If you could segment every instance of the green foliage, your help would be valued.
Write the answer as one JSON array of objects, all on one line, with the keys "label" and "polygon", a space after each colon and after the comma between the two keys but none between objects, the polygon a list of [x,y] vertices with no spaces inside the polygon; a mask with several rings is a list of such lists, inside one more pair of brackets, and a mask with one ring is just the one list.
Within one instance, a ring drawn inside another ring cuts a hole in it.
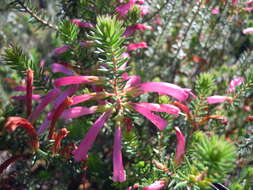
[{"label": "green foliage", "polygon": [[122,26],[122,22],[116,19],[116,17],[105,16],[101,16],[97,18],[97,24],[92,34],[91,38],[95,41],[97,49],[96,53],[103,56],[99,59],[101,64],[105,64],[111,69],[105,69],[103,70],[109,73],[114,73],[114,77],[119,77],[122,73],[124,71],[118,71],[119,67],[126,63],[127,59],[128,58],[123,58],[122,55],[125,51],[125,48],[123,47],[122,46],[125,40],[126,39],[121,36],[124,32],[124,28]]},{"label": "green foliage", "polygon": [[234,168],[234,164],[236,157],[236,151],[235,146],[231,143],[226,141],[224,137],[218,137],[217,135],[213,135],[209,137],[202,132],[197,132],[196,134],[195,132],[194,140],[192,145],[193,149],[192,152],[193,160],[193,164],[196,168],[197,166],[198,171],[202,171],[206,172],[206,177],[210,179],[211,182],[220,182],[224,180],[227,174],[227,173],[231,172]]},{"label": "green foliage", "polygon": [[63,41],[68,44],[72,44],[75,40],[76,41],[78,36],[79,30],[78,26],[76,24],[66,20],[65,20],[60,23],[59,28],[60,36]]},{"label": "green foliage", "polygon": [[9,45],[11,46],[5,49],[5,54],[4,52],[3,57],[5,64],[9,66],[13,69],[21,73],[25,72],[28,68],[34,69],[35,68],[33,64],[29,59],[24,53],[22,49],[22,48],[12,44],[13,45]]},{"label": "green foliage", "polygon": [[201,73],[198,77],[196,81],[195,88],[196,93],[197,91],[198,96],[203,97],[203,98],[211,95],[214,90],[215,90],[215,86],[214,82],[215,82],[213,75],[212,75],[209,73]]}]

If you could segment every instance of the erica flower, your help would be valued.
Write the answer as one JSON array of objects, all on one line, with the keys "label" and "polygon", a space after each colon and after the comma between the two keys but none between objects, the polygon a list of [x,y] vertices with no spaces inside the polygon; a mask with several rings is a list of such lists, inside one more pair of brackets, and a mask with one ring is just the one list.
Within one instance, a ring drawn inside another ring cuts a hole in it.
[{"label": "erica flower", "polygon": [[115,132],[114,138],[113,155],[113,181],[116,182],[122,182],[126,180],[126,176],[125,171],[123,165],[121,149],[121,127],[119,126],[117,126]]},{"label": "erica flower", "polygon": [[137,0],[129,0],[129,2],[125,4],[121,5],[116,8],[116,12],[122,17],[124,17],[128,12],[128,11],[132,9],[136,1]]},{"label": "erica flower", "polygon": [[253,9],[253,7],[245,7],[247,8],[242,8],[245,10],[251,12]]},{"label": "erica flower", "polygon": [[252,5],[253,4],[253,0],[250,0],[250,1],[243,3],[248,6],[248,5]]},{"label": "erica flower", "polygon": [[244,81],[244,78],[240,77],[238,77],[234,79],[230,82],[229,86],[229,90],[227,91],[231,92],[235,91],[236,86],[237,86],[241,85]]},{"label": "erica flower", "polygon": [[175,161],[176,165],[179,165],[181,162],[184,156],[185,152],[185,138],[183,134],[178,127],[175,127],[176,132],[177,144],[175,157]]},{"label": "erica flower", "polygon": [[211,13],[214,15],[220,14],[219,13],[219,7],[217,6],[213,9],[212,9]]},{"label": "erica flower", "polygon": [[51,89],[48,94],[41,99],[41,101],[35,109],[31,114],[28,119],[31,123],[34,123],[37,118],[38,118],[41,113],[49,103],[53,101],[56,97],[58,94],[59,96],[60,90],[56,88],[52,90]]},{"label": "erica flower", "polygon": [[162,130],[168,125],[167,121],[161,118],[160,116],[153,113],[152,112],[152,111],[159,112],[165,112],[169,114],[171,114],[178,115],[180,111],[179,108],[169,104],[163,104],[145,103],[134,103],[136,104],[131,104],[133,105],[133,109],[138,112],[144,116],[148,119],[161,130]]},{"label": "erica flower", "polygon": [[24,128],[24,129],[30,137],[31,139],[31,145],[34,150],[37,150],[39,147],[39,143],[37,134],[35,129],[30,122],[23,118],[19,117],[9,117],[7,120],[7,121],[4,126],[4,128],[11,132],[16,130],[17,127],[21,127]]},{"label": "erica flower", "polygon": [[127,50],[129,51],[133,51],[137,49],[143,48],[147,48],[148,47],[146,43],[147,42],[139,42],[141,43],[136,43],[130,44],[127,46]]},{"label": "erica flower", "polygon": [[222,103],[228,101],[232,101],[232,98],[227,96],[223,96],[216,95],[212,96],[207,97],[207,100],[208,104],[213,104]]},{"label": "erica flower", "polygon": [[71,22],[75,23],[78,27],[83,28],[93,28],[94,26],[94,24],[87,22],[82,22],[81,20],[77,19],[72,19]]},{"label": "erica flower", "polygon": [[95,76],[66,76],[68,77],[63,77],[55,80],[54,83],[55,86],[57,87],[69,85],[74,84],[80,84],[99,82],[100,80],[100,78]]},{"label": "erica flower", "polygon": [[138,89],[144,92],[156,92],[169,95],[175,98],[180,101],[184,101],[188,98],[189,94],[189,90],[187,89],[185,89],[173,84],[164,82],[143,82],[145,83],[141,83],[138,87]]},{"label": "erica flower", "polygon": [[143,188],[142,190],[159,190],[164,188],[166,183],[164,180],[157,180],[159,181],[155,181],[154,183]]},{"label": "erica flower", "polygon": [[70,48],[70,46],[68,45],[64,45],[64,46],[57,48],[54,49],[53,52],[54,55],[59,55],[69,50]]},{"label": "erica flower", "polygon": [[251,28],[247,28],[243,30],[243,33],[246,34],[252,34],[253,32],[253,27],[249,27]]},{"label": "erica flower", "polygon": [[65,66],[61,64],[55,63],[56,64],[52,64],[51,67],[52,71],[55,73],[59,72],[67,75],[73,75],[74,74],[73,71],[72,71]]},{"label": "erica flower", "polygon": [[100,130],[103,126],[104,124],[110,116],[111,114],[111,110],[107,110],[109,111],[104,112],[95,122],[89,130],[84,138],[81,142],[79,146],[74,152],[74,157],[76,161],[86,160],[88,151],[90,149],[94,142]]},{"label": "erica flower", "polygon": [[136,24],[134,25],[126,28],[126,29],[125,33],[123,35],[126,37],[130,36],[135,33],[136,30],[142,30],[140,31],[148,30],[152,30],[152,28],[153,27],[142,24]]}]

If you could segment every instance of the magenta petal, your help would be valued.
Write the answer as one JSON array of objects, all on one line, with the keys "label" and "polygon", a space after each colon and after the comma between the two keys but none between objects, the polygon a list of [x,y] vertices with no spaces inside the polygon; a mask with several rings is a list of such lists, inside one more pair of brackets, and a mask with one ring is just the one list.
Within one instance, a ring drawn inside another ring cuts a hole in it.
[{"label": "magenta petal", "polygon": [[180,113],[180,109],[177,107],[173,105],[167,104],[163,104],[147,103],[136,103],[136,105],[140,106],[147,109],[151,111],[160,112],[165,112],[169,114],[179,115],[178,114]]},{"label": "magenta petal", "polygon": [[74,152],[74,159],[77,161],[85,160],[87,157],[87,153],[89,149],[90,149],[96,138],[100,130],[103,126],[104,124],[110,116],[111,114],[111,110],[104,112],[95,122],[89,130],[85,137],[84,138],[81,142],[79,146]]},{"label": "magenta petal", "polygon": [[26,86],[18,86],[13,89],[15,91],[26,91]]},{"label": "magenta petal", "polygon": [[178,127],[175,127],[176,132],[177,144],[176,150],[175,161],[177,165],[180,164],[181,160],[182,160],[185,153],[185,138],[183,134]]},{"label": "magenta petal", "polygon": [[133,51],[137,49],[143,48],[147,48],[148,47],[146,42],[141,42],[139,43],[133,43],[128,45],[127,48],[128,51]]},{"label": "magenta petal", "polygon": [[69,50],[70,46],[66,45],[63,46],[58,48],[55,48],[53,51],[54,56],[55,55],[59,55]]},{"label": "magenta petal", "polygon": [[72,97],[73,102],[72,105],[74,105],[78,104],[82,102],[84,102],[94,97],[93,95],[89,94],[85,94],[81,95]]},{"label": "magenta petal", "polygon": [[231,92],[235,91],[236,86],[237,86],[241,85],[244,81],[244,78],[242,77],[238,77],[234,79],[230,82],[229,89],[228,91]]},{"label": "magenta petal", "polygon": [[232,98],[227,96],[223,96],[216,95],[212,96],[207,97],[207,100],[208,104],[213,104],[222,103],[226,101],[232,100]]},{"label": "magenta petal", "polygon": [[141,106],[138,106],[138,104],[135,104],[134,109],[134,110],[138,112],[144,116],[148,119],[161,130],[165,129],[165,128],[168,124],[166,120],[163,119],[159,116],[155,114],[154,114],[148,109]]},{"label": "magenta petal", "polygon": [[58,96],[54,102],[54,103],[53,107],[56,108],[69,96],[70,96],[75,92],[78,90],[79,86],[78,85],[74,85],[68,88],[68,89],[64,91]]},{"label": "magenta petal", "polygon": [[125,4],[121,5],[116,8],[116,12],[122,17],[123,17],[127,14],[129,10],[133,8],[134,5],[136,0],[129,0],[129,2]]},{"label": "magenta petal", "polygon": [[176,85],[170,83],[162,82],[146,82],[141,84],[140,83],[139,89],[145,92],[156,92],[166,94],[171,96],[179,100],[180,101],[184,101],[188,98],[189,94],[187,90],[180,87]]},{"label": "magenta petal", "polygon": [[40,126],[38,130],[37,129],[37,134],[40,135],[45,132],[46,129],[49,125],[51,121],[48,119],[46,119]]},{"label": "magenta petal", "polygon": [[[20,96],[13,96],[10,98],[17,100],[24,100],[25,102],[26,96],[22,96],[24,95]],[[42,95],[34,94],[32,96],[33,101],[34,100],[40,100],[41,96]]]},{"label": "magenta petal", "polygon": [[34,111],[33,111],[29,117],[29,121],[32,123],[38,118],[41,113],[50,102],[53,101],[60,92],[60,90],[56,88],[52,90],[44,97],[43,97],[41,101]]},{"label": "magenta petal", "polygon": [[71,21],[81,28],[93,28],[94,26],[94,24],[87,22],[82,22],[81,20],[77,19],[72,19]]},{"label": "magenta petal", "polygon": [[114,182],[121,182],[126,181],[126,176],[125,171],[123,165],[122,157],[121,146],[121,135],[122,137],[121,131],[121,127],[116,127],[116,129],[114,137],[113,155],[113,178],[112,178]]},{"label": "magenta petal", "polygon": [[65,119],[65,120],[73,118],[76,118],[81,116],[95,113],[97,109],[97,106],[87,107],[83,107],[77,106],[79,107],[73,107],[66,110],[62,113],[61,117]]},{"label": "magenta petal", "polygon": [[138,76],[127,76],[128,80],[124,88],[125,89],[130,88],[132,86],[136,85],[140,83],[140,77]]},{"label": "magenta petal", "polygon": [[54,81],[54,85],[57,87],[62,86],[74,84],[86,83],[95,82],[99,80],[99,78],[95,76],[69,76],[65,77],[59,78]]},{"label": "magenta petal", "polygon": [[163,188],[164,188],[165,184],[165,181],[161,180],[157,181],[154,182],[154,183],[147,186],[142,189],[143,190],[159,190]]},{"label": "magenta petal", "polygon": [[[243,30],[243,34],[252,34],[253,32],[253,27],[249,27],[251,28],[247,28]],[[253,8],[252,7],[252,9],[253,9]]]},{"label": "magenta petal", "polygon": [[55,73],[59,72],[67,75],[73,75],[74,74],[71,70],[64,66],[65,65],[54,63],[56,64],[52,64],[51,67],[52,71]]}]

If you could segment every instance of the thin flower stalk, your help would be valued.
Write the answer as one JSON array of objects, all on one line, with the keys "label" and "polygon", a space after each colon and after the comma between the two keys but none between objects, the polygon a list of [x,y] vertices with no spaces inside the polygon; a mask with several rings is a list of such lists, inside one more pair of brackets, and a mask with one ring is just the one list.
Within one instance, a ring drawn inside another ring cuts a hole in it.
[{"label": "thin flower stalk", "polygon": [[30,69],[29,68],[26,72],[26,76],[27,74],[26,79],[26,112],[28,117],[31,113],[32,109],[32,102],[33,86],[33,81],[34,75],[32,70]]}]

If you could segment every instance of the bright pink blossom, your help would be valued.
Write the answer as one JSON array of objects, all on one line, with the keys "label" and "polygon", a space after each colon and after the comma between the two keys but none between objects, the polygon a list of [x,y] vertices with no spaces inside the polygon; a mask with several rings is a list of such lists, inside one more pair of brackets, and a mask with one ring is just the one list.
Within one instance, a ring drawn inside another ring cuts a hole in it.
[{"label": "bright pink blossom", "polygon": [[81,20],[77,19],[72,19],[71,22],[75,23],[78,27],[83,28],[93,28],[94,26],[94,24],[87,22],[82,22]]},{"label": "bright pink blossom", "polygon": [[52,64],[51,67],[52,71],[55,73],[59,72],[67,75],[73,75],[74,74],[73,71],[72,71],[68,68],[65,66],[64,65],[55,63],[56,64]]},{"label": "bright pink blossom", "polygon": [[243,33],[246,34],[252,34],[253,32],[253,27],[249,27],[251,28],[247,28],[243,30]]},{"label": "bright pink blossom", "polygon": [[234,79],[230,82],[229,88],[229,92],[231,92],[235,91],[236,87],[237,86],[241,85],[244,81],[244,78],[242,77],[238,77]]},{"label": "bright pink blossom", "polygon": [[247,8],[242,8],[245,10],[251,12],[253,9],[253,7],[245,7]]},{"label": "bright pink blossom", "polygon": [[149,10],[147,6],[139,6],[139,7],[141,11],[141,16],[145,16],[145,15],[149,14]]},{"label": "bright pink blossom", "polygon": [[133,51],[137,49],[143,48],[147,48],[148,47],[146,43],[147,42],[139,42],[141,43],[137,43],[129,44],[127,47],[128,51]]},{"label": "bright pink blossom", "polygon": [[213,104],[222,103],[227,101],[231,101],[233,99],[231,97],[225,96],[213,95],[215,96],[211,96],[207,97],[207,100],[208,104]]},{"label": "bright pink blossom", "polygon": [[143,188],[142,190],[159,190],[164,188],[166,183],[164,180],[157,180],[159,181],[155,181],[154,183]]},{"label": "bright pink blossom", "polygon": [[64,46],[57,48],[54,49],[53,52],[54,55],[59,55],[69,50],[70,48],[70,46],[68,45],[64,45]]},{"label": "bright pink blossom", "polygon": [[95,122],[89,130],[85,137],[84,138],[81,142],[79,146],[74,152],[74,159],[77,161],[85,160],[87,157],[88,150],[90,149],[96,138],[100,130],[103,126],[104,124],[110,116],[111,114],[111,110],[104,112]]},{"label": "bright pink blossom", "polygon": [[126,28],[125,34],[124,32],[123,36],[128,37],[135,33],[136,30],[142,30],[140,31],[148,30],[152,30],[152,27],[150,26],[148,26],[144,24],[136,24],[134,25]]},{"label": "bright pink blossom", "polygon": [[61,117],[65,119],[65,120],[79,117],[85,115],[87,115],[95,113],[97,109],[97,106],[88,107],[84,107],[78,106],[77,107],[73,107],[66,110],[62,113]]},{"label": "bright pink blossom", "polygon": [[121,127],[119,126],[117,126],[115,132],[114,138],[113,155],[113,181],[116,182],[122,182],[126,180],[126,176],[125,171],[123,165],[122,155],[121,148],[121,135],[122,137],[121,131]]},{"label": "bright pink blossom", "polygon": [[232,0],[232,5],[234,6],[238,4],[238,0]]},{"label": "bright pink blossom", "polygon": [[253,0],[250,0],[250,1],[243,3],[246,5],[252,5],[253,4]]},{"label": "bright pink blossom", "polygon": [[180,109],[177,107],[170,104],[163,104],[147,103],[135,103],[135,105],[140,106],[147,109],[151,111],[160,112],[165,112],[169,114],[179,115],[178,114],[180,113]]},{"label": "bright pink blossom", "polygon": [[133,8],[136,1],[137,0],[129,0],[129,2],[125,4],[121,5],[116,8],[116,12],[122,17],[124,17],[128,12],[130,10]]},{"label": "bright pink blossom", "polygon": [[146,82],[141,84],[140,84],[138,88],[139,89],[145,93],[146,92],[156,92],[166,94],[171,96],[179,100],[180,101],[184,101],[188,98],[189,94],[188,90],[180,87],[176,85],[170,83],[162,82]]},{"label": "bright pink blossom", "polygon": [[99,77],[95,76],[69,76],[65,77],[59,78],[54,81],[54,84],[56,87],[69,85],[73,84],[90,83],[97,82],[99,81]]},{"label": "bright pink blossom", "polygon": [[134,110],[138,112],[144,116],[149,120],[157,127],[158,127],[159,130],[164,130],[168,124],[166,120],[162,119],[160,116],[153,113],[148,109],[145,108],[141,106],[138,106],[138,104],[134,104],[136,105],[133,107]]},{"label": "bright pink blossom", "polygon": [[56,97],[58,94],[59,96],[60,90],[56,88],[50,91],[49,92],[45,97],[41,98],[41,101],[35,109],[31,114],[28,119],[31,123],[34,123],[37,118],[38,118],[41,113],[49,103],[53,101]]},{"label": "bright pink blossom", "polygon": [[213,9],[212,9],[211,13],[214,15],[216,15],[220,13],[219,11],[219,7],[217,6]]},{"label": "bright pink blossom", "polygon": [[176,132],[177,144],[175,157],[175,161],[176,165],[179,165],[181,162],[184,156],[185,152],[185,138],[183,134],[178,127],[175,127]]}]

